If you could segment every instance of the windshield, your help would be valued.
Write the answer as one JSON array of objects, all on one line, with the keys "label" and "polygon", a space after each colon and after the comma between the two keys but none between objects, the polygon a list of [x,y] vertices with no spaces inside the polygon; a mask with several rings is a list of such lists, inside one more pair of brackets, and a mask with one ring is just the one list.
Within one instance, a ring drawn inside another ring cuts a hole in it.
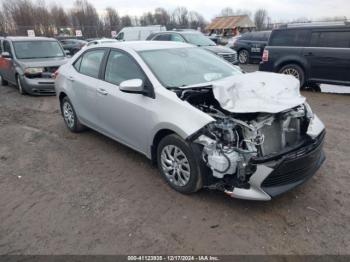
[{"label": "windshield", "polygon": [[215,46],[216,44],[211,40],[207,37],[199,33],[184,33],[182,34],[184,37],[188,42],[197,46]]},{"label": "windshield", "polygon": [[181,87],[199,84],[206,83],[242,73],[237,69],[219,57],[207,51],[200,48],[191,47],[189,48],[179,48],[155,50],[140,51],[139,54],[150,68],[161,83],[167,88],[176,87]]},{"label": "windshield", "polygon": [[20,41],[16,42],[13,42],[14,49],[16,54],[17,59],[25,59],[46,58],[63,57],[65,56],[62,49],[57,41]]}]

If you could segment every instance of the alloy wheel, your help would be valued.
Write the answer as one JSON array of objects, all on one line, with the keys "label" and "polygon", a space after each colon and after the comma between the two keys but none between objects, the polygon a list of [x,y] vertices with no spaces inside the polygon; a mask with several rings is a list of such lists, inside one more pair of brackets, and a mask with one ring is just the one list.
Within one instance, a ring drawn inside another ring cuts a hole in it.
[{"label": "alloy wheel", "polygon": [[282,72],[282,74],[291,75],[300,80],[300,75],[298,71],[294,68],[285,68]]},{"label": "alloy wheel", "polygon": [[248,59],[248,52],[245,50],[243,50],[239,52],[239,61],[242,65],[243,64],[247,63]]},{"label": "alloy wheel", "polygon": [[188,160],[186,156],[182,150],[178,147],[174,145],[168,145],[163,148],[161,155],[161,166],[164,173],[169,182],[177,186],[183,187],[189,182],[190,178],[190,165]]},{"label": "alloy wheel", "polygon": [[72,129],[74,128],[75,119],[74,114],[74,112],[72,107],[68,102],[64,102],[63,107],[62,105],[63,111],[63,113],[64,119],[68,127]]}]

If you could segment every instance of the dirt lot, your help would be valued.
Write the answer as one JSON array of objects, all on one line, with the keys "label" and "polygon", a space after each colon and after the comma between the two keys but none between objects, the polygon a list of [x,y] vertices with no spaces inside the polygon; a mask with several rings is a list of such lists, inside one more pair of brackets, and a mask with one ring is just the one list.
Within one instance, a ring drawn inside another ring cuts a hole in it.
[{"label": "dirt lot", "polygon": [[0,87],[0,254],[9,254],[191,254],[350,254],[350,100],[349,96],[304,92],[314,110],[324,120],[328,131],[325,146],[327,160],[315,177],[301,187],[270,202],[251,202],[232,199],[218,192],[203,191],[191,196],[184,196],[170,189],[147,159],[122,145],[92,131],[76,134],[69,133],[58,111],[58,105],[55,97],[42,97],[20,96],[13,87]]}]

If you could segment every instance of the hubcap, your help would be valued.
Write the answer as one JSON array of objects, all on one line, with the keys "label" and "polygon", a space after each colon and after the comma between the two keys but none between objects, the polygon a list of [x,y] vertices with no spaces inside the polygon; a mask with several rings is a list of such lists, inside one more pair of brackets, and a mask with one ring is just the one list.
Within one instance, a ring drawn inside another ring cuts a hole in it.
[{"label": "hubcap", "polygon": [[291,75],[300,80],[300,76],[298,71],[296,69],[292,68],[287,68],[283,70],[282,73],[287,75]]},{"label": "hubcap", "polygon": [[161,153],[161,165],[164,173],[169,181],[173,184],[177,186],[185,186],[189,182],[190,178],[190,166],[188,160],[186,156],[181,149],[173,145],[169,145],[164,147]]},{"label": "hubcap", "polygon": [[245,63],[247,62],[248,57],[248,53],[245,51],[241,51],[239,54],[239,62],[244,64]]},{"label": "hubcap", "polygon": [[69,103],[65,102],[63,105],[63,113],[65,121],[69,128],[73,128],[74,126],[74,113],[72,107]]}]

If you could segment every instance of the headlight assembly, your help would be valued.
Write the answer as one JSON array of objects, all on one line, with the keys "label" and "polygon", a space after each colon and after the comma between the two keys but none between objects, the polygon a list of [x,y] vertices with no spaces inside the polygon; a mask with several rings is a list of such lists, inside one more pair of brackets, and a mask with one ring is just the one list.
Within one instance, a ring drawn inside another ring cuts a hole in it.
[{"label": "headlight assembly", "polygon": [[26,68],[24,72],[25,74],[26,75],[36,75],[40,74],[44,72],[44,68],[38,67],[29,67],[31,68]]}]

